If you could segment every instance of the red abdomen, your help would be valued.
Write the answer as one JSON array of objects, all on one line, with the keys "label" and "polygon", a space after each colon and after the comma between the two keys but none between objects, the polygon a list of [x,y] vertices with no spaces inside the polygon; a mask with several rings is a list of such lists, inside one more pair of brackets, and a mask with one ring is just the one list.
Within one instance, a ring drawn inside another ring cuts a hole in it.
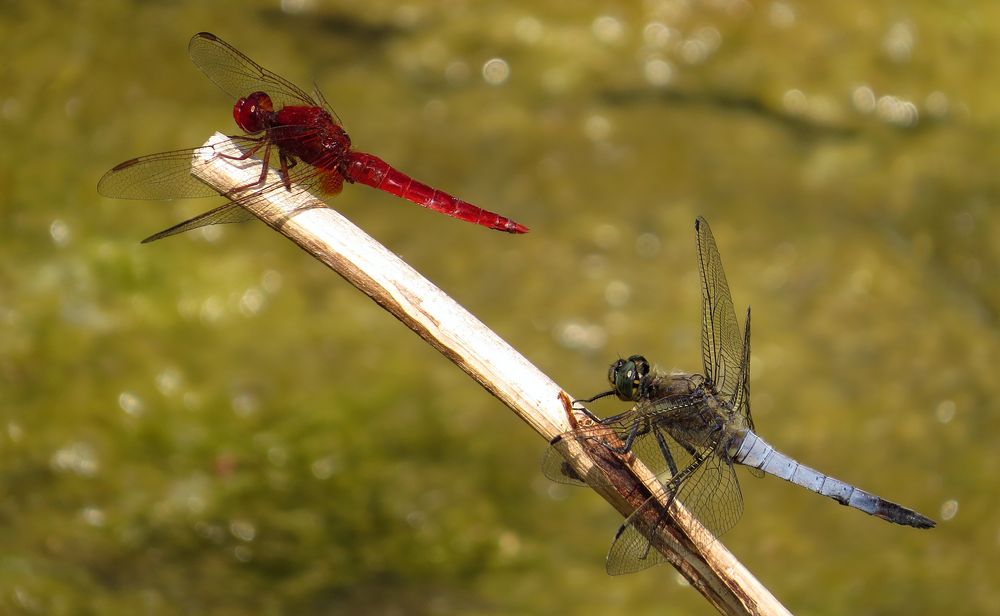
[{"label": "red abdomen", "polygon": [[481,225],[492,229],[515,233],[526,233],[528,228],[507,218],[483,209],[422,183],[397,170],[381,159],[373,155],[359,152],[348,152],[341,170],[346,180],[370,186],[408,200],[414,203],[459,219]]}]

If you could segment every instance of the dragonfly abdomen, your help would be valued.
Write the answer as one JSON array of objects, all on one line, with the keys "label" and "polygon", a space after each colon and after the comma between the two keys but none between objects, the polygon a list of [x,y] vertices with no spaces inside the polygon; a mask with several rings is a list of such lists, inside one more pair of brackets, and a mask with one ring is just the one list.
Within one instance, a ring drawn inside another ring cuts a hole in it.
[{"label": "dragonfly abdomen", "polygon": [[833,499],[843,505],[852,507],[894,523],[922,528],[929,528],[935,525],[934,521],[916,512],[822,473],[800,463],[777,450],[749,429],[733,458],[733,462],[752,467]]},{"label": "dragonfly abdomen", "polygon": [[483,209],[415,180],[374,155],[358,152],[351,152],[342,172],[349,181],[364,184],[410,201],[416,204],[468,222],[511,233],[526,233],[528,228],[507,218]]}]

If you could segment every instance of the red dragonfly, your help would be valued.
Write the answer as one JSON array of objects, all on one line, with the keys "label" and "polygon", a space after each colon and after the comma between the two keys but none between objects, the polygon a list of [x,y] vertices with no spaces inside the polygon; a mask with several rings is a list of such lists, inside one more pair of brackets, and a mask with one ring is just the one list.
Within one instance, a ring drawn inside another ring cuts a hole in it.
[{"label": "red dragonfly", "polygon": [[[221,206],[146,238],[145,243],[207,225],[247,221],[255,217],[240,205],[249,203],[273,191],[309,190],[324,196],[333,196],[340,192],[344,181],[365,184],[450,216],[490,228],[511,233],[526,233],[528,228],[503,216],[487,211],[413,179],[374,155],[353,151],[349,137],[319,91],[311,96],[287,80],[264,68],[213,34],[202,32],[191,38],[188,52],[195,65],[226,93],[237,99],[232,111],[235,121],[246,134],[232,138],[240,150],[225,152],[209,146],[154,154],[125,161],[107,172],[98,183],[98,192],[108,197],[132,199],[161,199],[218,196],[217,192],[190,174],[192,162],[196,156],[219,156],[230,159],[243,160],[255,156],[263,161],[260,178],[254,183],[236,188],[224,195],[230,200]],[[268,181],[269,167],[275,167],[279,179]]]}]

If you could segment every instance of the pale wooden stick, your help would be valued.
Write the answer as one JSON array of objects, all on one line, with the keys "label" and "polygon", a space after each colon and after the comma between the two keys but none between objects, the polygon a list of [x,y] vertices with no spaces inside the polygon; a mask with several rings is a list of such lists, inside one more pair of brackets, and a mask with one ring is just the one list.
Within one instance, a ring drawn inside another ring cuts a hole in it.
[{"label": "pale wooden stick", "polygon": [[[572,408],[571,396],[471,314],[399,258],[324,203],[304,191],[277,190],[246,205],[249,211],[361,290],[461,368],[547,440],[572,429],[577,422],[591,420],[585,413]],[[712,536],[682,508],[676,505],[671,524],[652,541],[670,563],[723,614],[788,614],[787,610]],[[583,452],[576,441],[567,444],[573,469],[622,514],[628,516],[650,493],[648,486],[657,486],[655,477],[633,455],[624,461],[606,450]],[[205,158],[194,160],[192,173],[221,193],[256,182],[260,176],[260,161],[253,159],[241,161],[211,155],[212,151],[232,153],[236,145],[218,132],[204,146]],[[486,231],[469,227],[470,234]],[[269,181],[277,178],[273,169]],[[602,472],[590,472],[596,466]]]}]

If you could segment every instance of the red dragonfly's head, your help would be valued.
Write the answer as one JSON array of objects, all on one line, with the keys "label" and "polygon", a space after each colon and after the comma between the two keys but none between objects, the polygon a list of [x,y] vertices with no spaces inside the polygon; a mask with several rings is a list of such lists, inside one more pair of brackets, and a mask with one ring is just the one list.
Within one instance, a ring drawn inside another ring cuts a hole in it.
[{"label": "red dragonfly's head", "polygon": [[233,109],[233,116],[238,126],[248,133],[256,133],[264,130],[271,124],[274,113],[273,106],[271,99],[265,92],[257,91],[237,101]]}]

